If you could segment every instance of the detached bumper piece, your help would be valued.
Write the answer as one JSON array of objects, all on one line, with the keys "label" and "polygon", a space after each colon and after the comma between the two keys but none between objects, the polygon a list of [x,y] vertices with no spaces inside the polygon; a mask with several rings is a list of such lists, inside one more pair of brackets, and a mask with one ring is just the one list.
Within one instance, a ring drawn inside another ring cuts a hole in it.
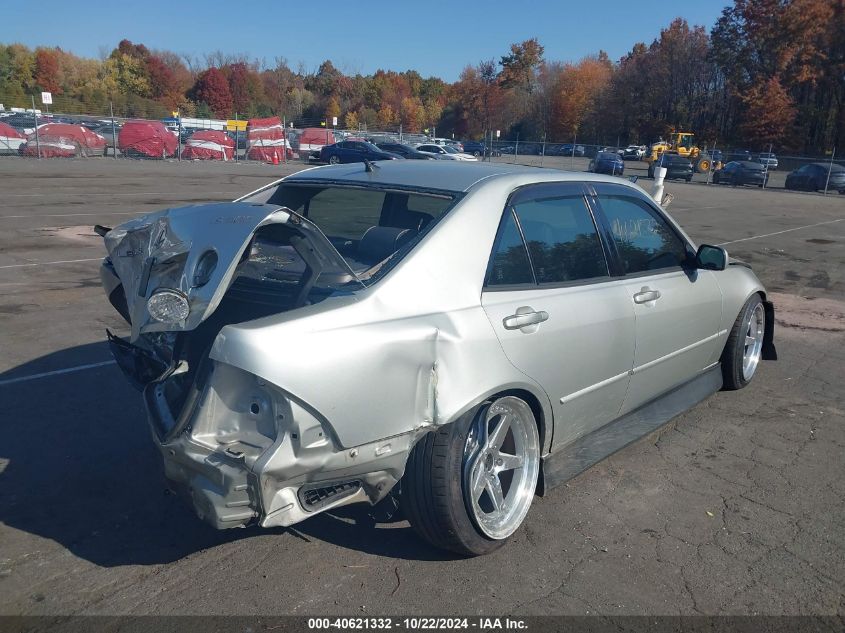
[{"label": "detached bumper piece", "polygon": [[258,481],[243,466],[214,453],[204,455],[196,454],[190,457],[184,453],[178,454],[165,454],[165,474],[178,494],[189,501],[198,517],[207,523],[218,529],[225,529],[248,526],[259,517],[259,501],[252,495]]},{"label": "detached bumper piece", "polygon": [[111,331],[106,330],[110,350],[118,366],[133,386],[139,391],[143,391],[146,385],[164,376],[170,369],[170,365],[151,353],[116,336]]}]

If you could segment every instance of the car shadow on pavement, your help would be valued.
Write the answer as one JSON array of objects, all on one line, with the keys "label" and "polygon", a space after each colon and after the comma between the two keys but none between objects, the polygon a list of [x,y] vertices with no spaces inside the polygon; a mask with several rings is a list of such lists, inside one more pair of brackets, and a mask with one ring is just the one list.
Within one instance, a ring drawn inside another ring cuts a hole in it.
[{"label": "car shadow on pavement", "polygon": [[[9,528],[53,540],[80,558],[104,567],[159,564],[175,561],[198,551],[268,532],[256,528],[218,531],[201,522],[187,505],[169,491],[144,413],[140,394],[132,389],[113,363],[14,383],[10,380],[111,360],[106,345],[98,343],[70,348],[35,359],[0,374],[0,539],[4,543],[2,557],[15,559],[36,547],[31,539],[17,537]],[[443,558],[443,554],[419,540],[409,527],[374,525],[365,507],[354,507],[319,516],[287,530],[274,530],[282,537],[321,541],[379,556],[428,560]]]}]

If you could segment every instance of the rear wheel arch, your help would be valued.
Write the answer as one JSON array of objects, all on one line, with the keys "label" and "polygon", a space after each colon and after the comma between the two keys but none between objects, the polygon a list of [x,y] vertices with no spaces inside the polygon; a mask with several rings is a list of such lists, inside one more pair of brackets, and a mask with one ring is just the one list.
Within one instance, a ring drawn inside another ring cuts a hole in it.
[{"label": "rear wheel arch", "polygon": [[512,389],[500,392],[485,399],[485,400],[494,399],[507,396],[514,396],[523,400],[528,404],[531,409],[537,424],[541,448],[545,453],[551,440],[551,433],[553,430],[547,423],[547,416],[539,400],[536,395],[529,391],[524,389]]},{"label": "rear wheel arch", "polygon": [[[402,506],[413,528],[432,545],[466,556],[485,554],[501,547],[525,519],[533,497],[539,481],[542,456],[537,411],[544,420],[542,406],[534,394],[527,390],[511,389],[479,397],[474,405],[464,409],[450,421],[420,436],[409,455],[402,484]],[[498,414],[517,415],[507,425],[497,441],[495,432],[486,438],[486,424],[496,424]],[[512,433],[511,446],[504,454],[497,452]],[[513,479],[499,480],[499,471],[510,471]],[[516,465],[503,458],[515,456],[522,458]],[[485,481],[498,481],[498,502],[495,491],[497,486]],[[526,424],[531,416],[534,423]]]}]

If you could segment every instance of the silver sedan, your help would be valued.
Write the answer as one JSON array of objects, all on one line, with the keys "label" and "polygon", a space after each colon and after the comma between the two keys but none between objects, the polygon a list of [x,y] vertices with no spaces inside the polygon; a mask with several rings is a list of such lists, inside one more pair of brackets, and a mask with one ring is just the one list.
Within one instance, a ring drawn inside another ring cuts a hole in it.
[{"label": "silver sedan", "polygon": [[773,307],[749,266],[729,260],[723,248],[695,244],[641,188],[623,179],[499,164],[428,161],[397,161],[323,167],[299,172],[233,202],[164,210],[111,229],[99,227],[109,252],[100,272],[107,295],[131,327],[126,339],[109,334],[111,349],[129,380],[140,390],[168,478],[202,518],[217,527],[289,526],[324,511],[357,502],[401,507],[417,531],[434,545],[466,555],[485,554],[502,545],[524,522],[535,494],[541,495],[719,390],[743,388],[751,381],[761,359],[773,359]]}]

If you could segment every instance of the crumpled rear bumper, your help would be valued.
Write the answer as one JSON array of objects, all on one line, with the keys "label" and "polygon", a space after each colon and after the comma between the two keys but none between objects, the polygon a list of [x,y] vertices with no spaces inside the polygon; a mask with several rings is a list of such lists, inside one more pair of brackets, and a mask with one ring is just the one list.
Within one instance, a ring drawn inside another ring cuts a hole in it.
[{"label": "crumpled rear bumper", "polygon": [[[207,367],[198,370],[180,411],[171,411],[168,380],[178,379],[178,370],[170,366],[160,377],[143,385],[143,397],[154,439],[163,457],[165,474],[175,491],[190,502],[199,517],[219,529],[246,526],[255,522],[264,527],[292,525],[327,509],[358,502],[375,503],[384,498],[402,476],[409,452],[422,430],[354,447],[341,447],[328,420],[287,392],[252,374],[228,364],[206,359]],[[111,346],[120,366],[131,373],[149,354],[115,337]]]}]

